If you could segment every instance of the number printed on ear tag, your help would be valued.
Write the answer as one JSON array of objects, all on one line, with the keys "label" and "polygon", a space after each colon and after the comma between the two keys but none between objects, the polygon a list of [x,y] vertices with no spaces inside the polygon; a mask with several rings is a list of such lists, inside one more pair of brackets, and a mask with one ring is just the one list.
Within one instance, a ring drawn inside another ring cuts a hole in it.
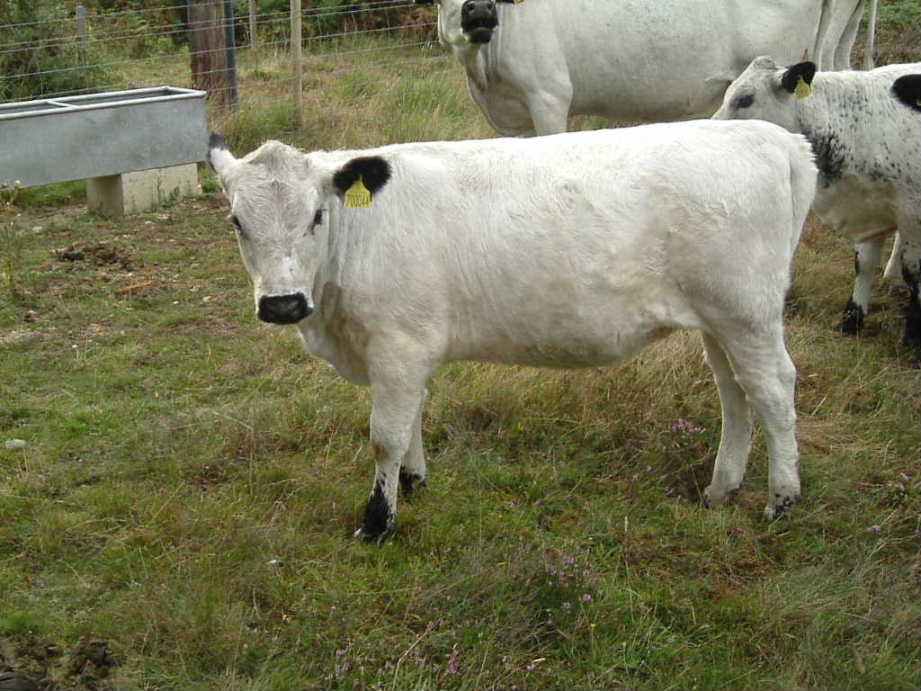
[{"label": "number printed on ear tag", "polygon": [[371,206],[372,200],[372,194],[365,186],[360,176],[345,193],[345,206],[349,208],[366,208]]}]

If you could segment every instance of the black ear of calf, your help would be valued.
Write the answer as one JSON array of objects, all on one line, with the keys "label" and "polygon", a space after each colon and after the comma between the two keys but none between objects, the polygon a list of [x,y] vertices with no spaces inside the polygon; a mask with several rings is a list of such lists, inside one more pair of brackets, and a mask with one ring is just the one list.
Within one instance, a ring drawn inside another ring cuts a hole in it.
[{"label": "black ear of calf", "polygon": [[225,137],[217,132],[211,132],[209,139],[209,149],[228,149]]},{"label": "black ear of calf", "polygon": [[352,159],[334,174],[333,181],[334,185],[341,193],[345,192],[360,178],[367,189],[373,194],[383,187],[390,178],[391,172],[389,163],[379,156],[369,156]]},{"label": "black ear of calf", "polygon": [[811,84],[816,72],[816,66],[814,62],[805,61],[792,66],[787,69],[782,78],[781,85],[789,93],[794,93],[800,77],[802,77],[806,84]]},{"label": "black ear of calf", "polygon": [[892,94],[899,100],[906,105],[916,110],[921,111],[921,74],[913,74],[900,76],[892,85]]}]

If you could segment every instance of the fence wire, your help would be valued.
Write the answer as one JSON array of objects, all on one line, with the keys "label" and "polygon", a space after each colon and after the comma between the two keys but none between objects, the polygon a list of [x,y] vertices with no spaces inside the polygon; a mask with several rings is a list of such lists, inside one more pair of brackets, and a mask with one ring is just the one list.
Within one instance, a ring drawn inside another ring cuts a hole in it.
[{"label": "fence wire", "polygon": [[[149,85],[152,73],[176,86],[206,87],[212,100],[219,100],[235,81],[245,94],[246,79],[232,78],[222,58],[225,47],[200,49],[194,53],[195,60],[207,66],[193,75],[190,34],[197,31],[232,32],[237,64],[252,65],[268,53],[283,54],[291,48],[291,15],[286,11],[239,13],[231,20],[220,15],[217,19],[191,18],[190,10],[202,4],[192,2],[131,10],[71,12],[66,16],[0,25],[0,102],[19,102],[127,89]],[[321,55],[378,54],[419,49],[431,44],[435,37],[434,11],[422,9],[409,0],[370,0],[301,9],[304,62]],[[270,77],[275,81],[294,82],[293,70]]]},{"label": "fence wire", "polygon": [[[144,28],[128,33],[118,29],[108,32],[97,27],[113,17],[111,13],[92,18],[95,26],[91,32],[80,34],[74,28],[74,33],[47,39],[33,39],[9,43],[0,42],[0,55],[27,50],[45,50],[71,44],[78,41],[85,46],[97,43],[143,38],[151,38],[182,35],[195,28],[213,27],[226,27],[232,23],[236,26],[249,21],[249,15],[239,15],[233,23],[223,18],[215,22],[211,20],[192,21],[186,20],[183,27],[178,29],[172,24],[156,29]],[[394,3],[392,1],[384,7],[374,7],[385,5],[382,1],[348,10],[343,8],[352,6],[342,6],[325,9],[309,8],[302,10],[302,18],[318,20],[334,19],[345,16],[372,15],[382,9],[389,11],[401,9],[410,9],[414,7],[414,3],[402,1]],[[285,24],[290,21],[290,14],[286,12],[269,12],[254,14],[256,25]],[[36,23],[0,25],[0,36],[8,29],[37,24]],[[53,22],[59,24],[77,23],[77,19],[66,19]],[[134,15],[151,10],[138,10]],[[400,28],[411,28],[405,24]],[[122,11],[116,15],[125,15]]]}]

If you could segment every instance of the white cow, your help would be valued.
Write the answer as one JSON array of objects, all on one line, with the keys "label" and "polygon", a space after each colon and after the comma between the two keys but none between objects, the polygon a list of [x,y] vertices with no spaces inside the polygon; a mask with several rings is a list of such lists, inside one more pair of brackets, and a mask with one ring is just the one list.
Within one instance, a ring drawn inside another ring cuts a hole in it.
[{"label": "white cow", "polygon": [[503,135],[541,135],[566,131],[569,114],[597,114],[619,121],[665,121],[714,111],[727,87],[757,55],[772,54],[789,63],[803,58],[805,52],[826,69],[847,69],[865,0],[517,0],[416,0],[438,3],[438,37],[464,67],[471,95],[493,127]]},{"label": "white cow", "polygon": [[[303,153],[273,140],[237,160],[218,134],[211,137],[209,159],[224,186],[244,263],[253,282],[257,315],[264,321],[296,325],[309,352],[328,361],[351,382],[371,386],[371,438],[378,470],[359,535],[376,540],[393,527],[399,484],[408,492],[426,479],[420,421],[427,380],[437,367],[450,361],[467,360],[554,367],[593,367],[609,364],[678,329],[700,329],[723,406],[722,437],[706,499],[716,505],[740,488],[751,444],[750,403],[763,421],[770,456],[768,519],[790,510],[800,493],[794,407],[795,368],[785,348],[782,315],[793,255],[814,193],[816,172],[806,140],[767,123],[722,123],[702,121],[566,134],[539,138],[400,144],[365,150]],[[372,195],[366,206],[359,205],[365,188]]]},{"label": "white cow", "polygon": [[921,117],[901,105],[892,95],[909,97],[921,63],[892,65],[865,72],[817,72],[814,63],[806,62],[780,68],[771,57],[758,57],[728,89],[722,105],[713,118],[758,119],[777,123],[792,132],[805,134],[814,148],[820,173],[814,209],[824,222],[858,243],[855,266],[858,276],[841,327],[846,333],[857,333],[863,326],[885,236],[899,230],[902,275],[910,290],[909,306],[906,318],[905,343],[921,351],[921,307],[918,296],[918,284],[921,277]]}]

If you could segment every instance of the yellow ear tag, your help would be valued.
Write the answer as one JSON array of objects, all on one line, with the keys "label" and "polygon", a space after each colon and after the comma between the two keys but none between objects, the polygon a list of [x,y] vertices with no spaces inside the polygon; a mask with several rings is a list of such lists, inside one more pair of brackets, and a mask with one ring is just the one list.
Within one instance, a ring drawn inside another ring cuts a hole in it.
[{"label": "yellow ear tag", "polygon": [[796,85],[794,92],[797,98],[802,99],[809,97],[812,93],[812,88],[810,84],[806,82],[802,76],[800,76]]},{"label": "yellow ear tag", "polygon": [[345,206],[349,208],[366,208],[371,206],[372,198],[372,194],[365,186],[360,176],[345,193]]},{"label": "yellow ear tag", "polygon": [[525,1],[523,0],[514,0],[515,5],[516,4],[519,4]]}]

